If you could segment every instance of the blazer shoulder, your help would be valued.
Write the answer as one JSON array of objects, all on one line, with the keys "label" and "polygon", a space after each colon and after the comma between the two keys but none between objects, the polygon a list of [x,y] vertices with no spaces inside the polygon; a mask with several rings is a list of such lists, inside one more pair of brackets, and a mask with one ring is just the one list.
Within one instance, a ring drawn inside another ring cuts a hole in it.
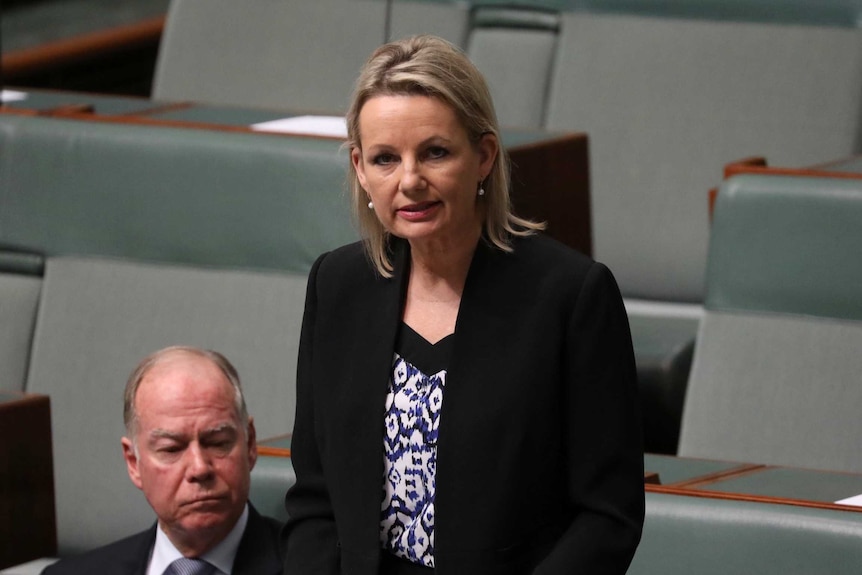
[{"label": "blazer shoulder", "polygon": [[540,232],[524,237],[515,238],[512,242],[512,249],[510,261],[512,266],[515,271],[537,278],[548,277],[576,279],[583,280],[586,276],[597,264],[592,258]]},{"label": "blazer shoulder", "polygon": [[147,530],[109,544],[81,554],[64,558],[43,570],[43,575],[88,575],[96,573],[109,573],[119,575],[133,575],[144,572],[149,558],[150,549],[155,539],[155,526]]},{"label": "blazer shoulder", "polygon": [[373,266],[366,254],[362,242],[356,242],[338,248],[321,255],[315,263],[313,268],[321,279],[325,280],[346,275],[374,276]]}]

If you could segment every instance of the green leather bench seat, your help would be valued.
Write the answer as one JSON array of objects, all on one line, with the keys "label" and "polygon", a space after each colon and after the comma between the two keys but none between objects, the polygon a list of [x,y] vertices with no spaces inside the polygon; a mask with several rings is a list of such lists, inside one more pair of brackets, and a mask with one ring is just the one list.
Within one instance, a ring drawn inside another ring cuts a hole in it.
[{"label": "green leather bench seat", "polygon": [[629,575],[672,575],[677,574],[720,575],[737,574],[770,575],[805,574],[830,575],[851,575],[857,573],[862,562],[862,513],[782,505],[653,493],[646,493],[646,517],[642,539],[629,571]]},{"label": "green leather bench seat", "polygon": [[731,177],[720,189],[714,214],[707,271],[707,297],[686,398],[680,442],[680,455],[862,473],[862,456],[859,449],[862,425],[858,407],[862,402],[859,375],[862,371],[862,256],[862,180],[751,175]]},{"label": "green leather bench seat", "polygon": [[[51,398],[58,545],[61,556],[82,551],[147,527],[154,514],[128,478],[117,442],[124,432],[121,417],[122,390],[127,374],[141,357],[166,345],[185,344],[220,350],[238,367],[260,438],[276,435],[293,426],[296,360],[308,267],[320,253],[356,239],[344,193],[347,158],[340,141],[2,114],[0,121],[0,369],[11,389],[46,394]],[[290,474],[267,475],[264,461],[254,478],[276,491],[288,489]]]},{"label": "green leather bench seat", "polygon": [[0,121],[3,152],[0,162],[0,247],[45,255],[95,255],[211,267],[306,272],[321,252],[357,239],[344,193],[347,159],[339,141],[96,122],[2,115]]}]

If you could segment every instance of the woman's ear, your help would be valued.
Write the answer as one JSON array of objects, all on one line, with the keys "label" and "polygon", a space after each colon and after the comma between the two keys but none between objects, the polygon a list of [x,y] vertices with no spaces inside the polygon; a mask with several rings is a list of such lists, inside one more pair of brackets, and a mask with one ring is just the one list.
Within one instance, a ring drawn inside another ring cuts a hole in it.
[{"label": "woman's ear", "polygon": [[499,152],[499,143],[495,135],[491,133],[484,133],[479,141],[478,148],[480,161],[479,170],[483,180],[489,176]]},{"label": "woman's ear", "polygon": [[351,161],[358,179],[363,189],[367,189],[366,184],[366,178],[364,170],[364,166],[362,160],[362,151],[358,148],[355,147],[351,149]]}]

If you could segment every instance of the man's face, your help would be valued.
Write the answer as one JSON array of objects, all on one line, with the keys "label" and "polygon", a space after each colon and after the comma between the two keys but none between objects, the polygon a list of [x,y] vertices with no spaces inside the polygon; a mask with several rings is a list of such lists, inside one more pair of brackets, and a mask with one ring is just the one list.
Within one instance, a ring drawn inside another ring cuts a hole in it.
[{"label": "man's face", "polygon": [[235,408],[233,387],[219,369],[205,358],[183,352],[160,360],[144,377],[136,394],[137,432],[135,438],[123,438],[124,455],[131,480],[144,494],[157,515],[162,528],[180,552],[203,553],[225,537],[241,514],[248,497],[251,471],[257,456],[254,427],[252,421],[245,430]]}]

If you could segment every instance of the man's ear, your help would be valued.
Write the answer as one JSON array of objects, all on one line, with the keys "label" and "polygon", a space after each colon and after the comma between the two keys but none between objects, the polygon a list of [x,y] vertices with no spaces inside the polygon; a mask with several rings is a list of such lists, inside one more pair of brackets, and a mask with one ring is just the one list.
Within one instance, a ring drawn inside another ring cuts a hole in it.
[{"label": "man's ear", "polygon": [[247,431],[247,441],[249,461],[249,470],[253,469],[257,459],[258,455],[256,440],[256,431],[253,418],[250,416]]},{"label": "man's ear", "polygon": [[131,439],[124,437],[121,439],[123,450],[123,455],[127,466],[127,470],[131,481],[138,489],[142,489],[142,483],[138,467],[138,458],[134,443]]}]

